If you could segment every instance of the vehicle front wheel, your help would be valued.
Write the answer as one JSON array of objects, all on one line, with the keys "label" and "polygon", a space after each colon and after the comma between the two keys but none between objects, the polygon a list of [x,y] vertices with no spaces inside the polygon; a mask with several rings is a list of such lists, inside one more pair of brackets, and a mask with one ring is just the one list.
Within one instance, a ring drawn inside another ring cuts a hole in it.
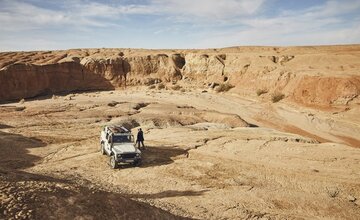
[{"label": "vehicle front wheel", "polygon": [[114,155],[110,157],[110,165],[112,169],[114,169],[118,168],[118,164],[117,164],[115,156]]},{"label": "vehicle front wheel", "polygon": [[101,143],[101,149],[100,150],[102,155],[105,155],[105,150],[104,143]]},{"label": "vehicle front wheel", "polygon": [[139,160],[134,162],[131,164],[134,166],[140,166],[141,164],[141,160]]}]

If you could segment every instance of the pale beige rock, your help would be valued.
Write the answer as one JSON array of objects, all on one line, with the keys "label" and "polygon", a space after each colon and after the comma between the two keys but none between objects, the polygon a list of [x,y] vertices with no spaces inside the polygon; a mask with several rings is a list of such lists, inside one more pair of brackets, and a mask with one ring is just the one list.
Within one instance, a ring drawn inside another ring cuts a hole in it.
[{"label": "pale beige rock", "polygon": [[[360,68],[360,45],[348,45],[346,46],[295,47],[238,47],[210,50],[164,50],[120,49],[77,49],[65,51],[16,52],[0,53],[0,80],[1,78],[0,100],[9,100],[32,97],[43,94],[76,90],[107,89],[122,88],[126,86],[149,85],[148,78],[157,78],[164,82],[174,83],[180,81],[191,87],[203,87],[209,83],[214,82],[219,84],[225,81],[236,87],[231,92],[253,96],[259,88],[268,90],[270,94],[276,91],[280,91],[285,95],[287,100],[306,106],[317,107],[342,106],[356,103],[360,93],[360,77],[358,69]],[[327,92],[331,88],[331,93]]]}]

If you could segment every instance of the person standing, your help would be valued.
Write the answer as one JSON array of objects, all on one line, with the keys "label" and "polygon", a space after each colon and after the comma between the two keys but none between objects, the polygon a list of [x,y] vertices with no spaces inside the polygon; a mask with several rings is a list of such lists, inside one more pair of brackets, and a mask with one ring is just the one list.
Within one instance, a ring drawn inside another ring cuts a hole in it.
[{"label": "person standing", "polygon": [[143,132],[141,128],[139,128],[138,130],[137,137],[137,142],[139,150],[140,148],[140,144],[141,144],[143,149],[145,149],[144,143],[144,139]]}]

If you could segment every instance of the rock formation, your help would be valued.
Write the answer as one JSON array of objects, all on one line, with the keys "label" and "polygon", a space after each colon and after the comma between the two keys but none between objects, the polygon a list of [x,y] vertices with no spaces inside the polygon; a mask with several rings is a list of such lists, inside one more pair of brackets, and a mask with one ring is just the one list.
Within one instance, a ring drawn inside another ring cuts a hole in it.
[{"label": "rock formation", "polygon": [[105,49],[77,49],[65,51],[15,52],[0,53],[0,101],[17,100],[47,94],[75,91],[113,89],[128,86],[149,85],[160,82],[173,84],[179,82],[190,87],[204,88],[210,85],[219,85],[226,82],[236,87],[230,91],[253,96],[259,88],[268,91],[268,96],[276,92],[284,94],[287,100],[310,106],[346,105],[352,102],[357,102],[360,91],[360,76],[358,70],[360,66],[360,45],[349,45],[347,46],[298,47],[281,48],[265,47],[238,47],[219,49],[197,50],[159,50]]}]

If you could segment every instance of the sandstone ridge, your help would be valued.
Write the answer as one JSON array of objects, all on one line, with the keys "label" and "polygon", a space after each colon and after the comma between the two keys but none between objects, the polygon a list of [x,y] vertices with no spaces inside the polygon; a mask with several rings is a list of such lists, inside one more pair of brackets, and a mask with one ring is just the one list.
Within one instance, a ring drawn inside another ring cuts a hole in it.
[{"label": "sandstone ridge", "polygon": [[348,45],[346,46],[291,47],[238,47],[218,49],[194,50],[153,50],[131,49],[75,49],[64,51],[8,52],[0,53],[0,101],[16,100],[61,92],[92,90],[108,90],[133,86],[158,84],[171,85],[178,84],[184,87],[207,89],[210,85],[212,88],[222,84],[228,84],[234,87],[230,92],[253,96],[259,90],[264,91],[262,97],[269,97],[273,94],[282,94],[287,100],[309,106],[351,105],[358,102],[360,90],[360,75],[358,70],[360,66],[360,45]]}]

